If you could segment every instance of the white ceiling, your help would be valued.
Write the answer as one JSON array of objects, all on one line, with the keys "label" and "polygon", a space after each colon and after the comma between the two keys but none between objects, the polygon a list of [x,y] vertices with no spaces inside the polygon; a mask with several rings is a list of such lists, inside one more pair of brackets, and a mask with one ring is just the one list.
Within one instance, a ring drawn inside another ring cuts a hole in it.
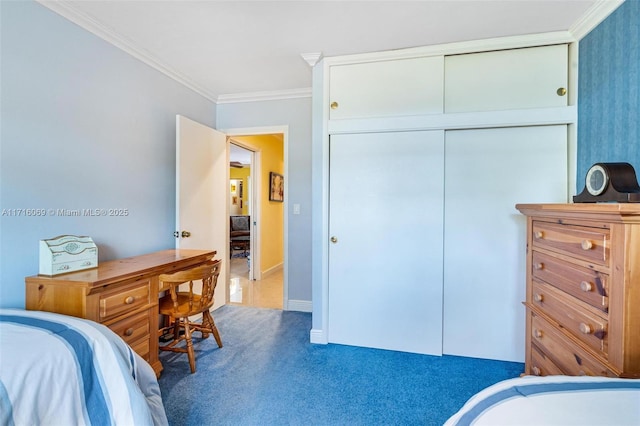
[{"label": "white ceiling", "polygon": [[370,52],[507,36],[572,30],[602,9],[609,9],[608,14],[619,4],[620,0],[508,0],[318,1],[305,0],[291,1],[200,1],[178,0],[168,1],[94,0],[52,1],[40,0],[43,4],[184,83],[213,101],[220,101],[229,95],[267,93],[307,93],[311,85],[311,69],[301,54],[322,52],[325,57]]},{"label": "white ceiling", "polygon": [[232,143],[230,146],[230,162],[238,162],[244,165],[251,165],[251,151],[243,148]]}]

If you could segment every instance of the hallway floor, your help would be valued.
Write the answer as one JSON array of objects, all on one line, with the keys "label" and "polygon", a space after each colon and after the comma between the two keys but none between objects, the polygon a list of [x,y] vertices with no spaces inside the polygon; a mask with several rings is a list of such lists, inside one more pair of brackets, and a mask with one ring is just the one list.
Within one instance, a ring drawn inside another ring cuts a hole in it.
[{"label": "hallway floor", "polygon": [[232,258],[229,263],[230,267],[230,283],[229,288],[231,305],[278,309],[283,309],[283,271],[280,267],[275,271],[267,275],[263,275],[263,279],[251,281],[248,278],[249,271],[247,258]]}]

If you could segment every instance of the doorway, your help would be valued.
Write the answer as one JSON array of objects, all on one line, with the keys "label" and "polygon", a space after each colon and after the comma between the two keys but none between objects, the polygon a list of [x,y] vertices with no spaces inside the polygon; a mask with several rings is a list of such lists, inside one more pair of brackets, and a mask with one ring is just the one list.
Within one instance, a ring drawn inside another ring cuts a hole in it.
[{"label": "doorway", "polygon": [[269,199],[269,176],[272,171],[285,176],[284,163],[284,145],[285,133],[236,134],[229,132],[229,198],[230,230],[234,221],[249,221],[250,225],[249,245],[231,243],[230,247],[228,291],[229,303],[255,307],[281,309],[285,306],[285,297],[284,202],[275,202]]}]

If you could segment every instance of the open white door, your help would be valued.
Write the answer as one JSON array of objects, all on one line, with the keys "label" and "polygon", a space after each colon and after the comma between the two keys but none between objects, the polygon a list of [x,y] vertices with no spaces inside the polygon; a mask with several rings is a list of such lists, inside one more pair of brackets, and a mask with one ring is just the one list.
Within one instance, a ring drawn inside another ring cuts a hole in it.
[{"label": "open white door", "polygon": [[224,260],[216,289],[214,309],[225,304],[227,295],[225,283],[227,275],[228,241],[227,233],[228,217],[227,189],[228,179],[227,147],[225,134],[177,114],[176,119],[176,228],[177,232],[176,248],[185,249],[205,249],[218,251],[216,257]]}]

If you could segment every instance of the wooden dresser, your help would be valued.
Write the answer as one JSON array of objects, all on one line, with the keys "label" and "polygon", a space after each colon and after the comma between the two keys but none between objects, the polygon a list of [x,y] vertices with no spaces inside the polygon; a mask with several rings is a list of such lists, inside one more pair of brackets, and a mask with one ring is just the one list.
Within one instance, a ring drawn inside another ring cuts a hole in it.
[{"label": "wooden dresser", "polygon": [[526,357],[525,373],[536,375],[584,375],[640,378],[640,204],[519,204],[515,207],[527,216]]},{"label": "wooden dresser", "polygon": [[54,312],[89,319],[106,325],[121,337],[142,357],[148,361],[158,375],[163,369],[158,357],[158,309],[159,275],[193,267],[213,258],[216,252],[201,250],[167,250],[139,256],[100,263],[97,268],[54,276],[34,276],[26,278],[26,309]]}]

